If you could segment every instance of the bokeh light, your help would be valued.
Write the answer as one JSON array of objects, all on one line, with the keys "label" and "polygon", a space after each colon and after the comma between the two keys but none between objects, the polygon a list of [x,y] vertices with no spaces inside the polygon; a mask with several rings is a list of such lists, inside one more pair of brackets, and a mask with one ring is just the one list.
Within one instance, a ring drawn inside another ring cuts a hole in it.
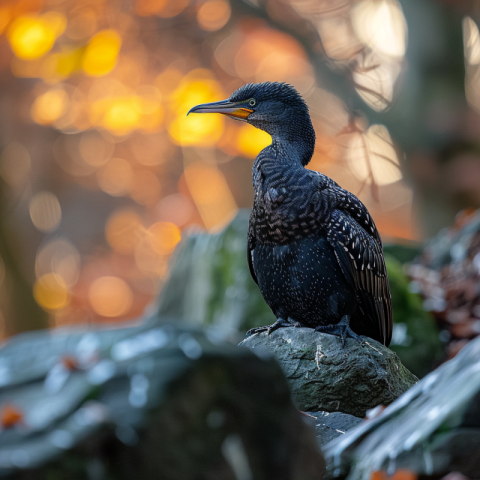
[{"label": "bokeh light", "polygon": [[122,42],[120,35],[115,30],[107,29],[99,32],[92,37],[85,51],[82,62],[83,69],[87,75],[94,76],[102,76],[107,74],[115,67]]},{"label": "bokeh light", "polygon": [[363,0],[352,10],[352,23],[359,38],[376,51],[382,54],[392,57],[404,57],[406,49],[407,27],[401,6],[396,0]]},{"label": "bokeh light", "polygon": [[168,130],[174,142],[183,146],[212,146],[219,140],[223,132],[224,124],[224,118],[220,115],[193,115],[186,117],[187,112],[194,106],[198,104],[207,103],[223,99],[224,95],[219,83],[213,80],[209,71],[194,71],[182,81],[179,87],[172,93],[170,107],[175,116],[174,120],[169,124]]},{"label": "bokeh light", "polygon": [[193,216],[193,207],[190,200],[183,195],[179,194],[173,194],[165,197],[160,201],[156,208],[156,214],[161,221],[173,223],[180,227],[186,224]]},{"label": "bokeh light", "polygon": [[141,239],[145,230],[138,214],[133,209],[122,209],[111,214],[107,221],[105,228],[105,237],[109,245],[116,251],[123,254],[127,254],[133,252],[140,239]]},{"label": "bokeh light", "polygon": [[88,164],[95,167],[99,167],[105,164],[110,158],[114,150],[114,146],[113,142],[108,141],[99,133],[93,130],[82,133],[79,144],[79,152],[83,160]]},{"label": "bokeh light", "polygon": [[167,255],[171,254],[181,239],[181,233],[179,229],[175,224],[168,222],[157,222],[148,229],[148,234],[151,246],[154,251],[160,255]]},{"label": "bokeh light", "polygon": [[238,130],[236,145],[240,153],[247,158],[255,158],[261,150],[271,144],[272,140],[269,134],[248,124],[246,125],[242,125]]},{"label": "bokeh light", "polygon": [[30,219],[31,217],[32,222],[37,229],[43,232],[49,232],[54,230],[59,226],[62,216],[61,206],[57,197],[53,193],[44,191],[36,193],[31,199],[29,205]]},{"label": "bokeh light", "polygon": [[67,21],[64,15],[58,12],[50,12],[40,16],[27,15],[16,18],[11,25],[8,31],[8,39],[12,49],[16,56],[25,60],[31,60],[39,58],[49,51],[53,46],[57,37],[61,35],[65,29]]},{"label": "bokeh light", "polygon": [[250,24],[246,22],[243,30],[236,31],[220,43],[215,52],[215,58],[227,73],[237,76],[248,82],[277,81],[285,81],[292,84],[302,93],[306,93],[314,84],[313,70],[302,45],[290,36],[277,30],[270,28],[259,22]]},{"label": "bokeh light", "polygon": [[181,13],[186,8],[189,3],[189,0],[136,0],[136,4],[135,6],[137,14],[143,16],[156,15],[165,18],[171,18]]},{"label": "bokeh light", "polygon": [[132,290],[126,282],[120,278],[112,276],[106,276],[96,279],[91,285],[88,294],[88,298],[91,306],[96,313],[104,317],[116,317],[127,314],[131,307],[133,302],[133,297]]},{"label": "bokeh light", "polygon": [[70,298],[69,291],[62,277],[54,273],[47,273],[38,278],[35,283],[33,289],[34,298],[41,307],[47,310],[57,310],[66,306],[69,302]]},{"label": "bokeh light", "polygon": [[114,196],[119,196],[127,194],[128,191],[133,180],[133,170],[130,164],[127,160],[120,158],[113,158],[101,169],[97,173],[98,184],[103,191]]},{"label": "bokeh light", "polygon": [[372,125],[368,130],[365,135],[358,134],[353,136],[350,145],[348,156],[348,164],[355,175],[363,182],[374,182],[378,185],[385,185],[399,181],[402,177],[398,158],[388,131],[384,125]]},{"label": "bokeh light", "polygon": [[211,31],[219,30],[221,28],[227,23],[231,15],[231,8],[229,2],[225,0],[208,0],[199,7],[197,14],[197,20],[199,24],[204,30]]},{"label": "bokeh light", "polygon": [[37,97],[32,106],[31,111],[32,119],[38,123],[44,125],[51,124],[63,115],[67,111],[69,98],[66,92],[60,88],[54,88]]},{"label": "bokeh light", "polygon": [[463,26],[463,34],[465,57],[466,60],[469,65],[475,65],[480,63],[480,34],[477,25],[471,17],[465,17],[462,24]]},{"label": "bokeh light", "polygon": [[75,285],[79,277],[81,262],[81,257],[76,247],[68,240],[64,238],[56,238],[41,246],[37,254],[35,264],[35,271],[37,278],[41,278],[45,275],[52,273],[56,275],[55,279],[61,278],[66,287],[70,288]]},{"label": "bokeh light", "polygon": [[217,229],[223,226],[230,220],[231,220],[237,211],[237,206],[234,198],[222,173],[214,166],[197,162],[186,167],[184,174],[189,190],[207,229]]}]

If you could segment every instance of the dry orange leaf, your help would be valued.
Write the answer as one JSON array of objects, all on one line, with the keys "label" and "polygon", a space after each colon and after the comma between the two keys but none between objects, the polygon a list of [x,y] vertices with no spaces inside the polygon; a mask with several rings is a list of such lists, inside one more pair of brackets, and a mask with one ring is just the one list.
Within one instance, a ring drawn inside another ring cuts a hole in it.
[{"label": "dry orange leaf", "polygon": [[23,419],[23,414],[21,410],[11,404],[7,404],[2,407],[0,411],[0,420],[1,424],[4,429],[11,428],[20,423]]},{"label": "dry orange leaf", "polygon": [[75,370],[79,367],[77,359],[73,356],[69,355],[64,355],[61,359],[61,361],[65,369],[69,371]]},{"label": "dry orange leaf", "polygon": [[392,476],[383,471],[377,471],[373,472],[371,476],[371,480],[417,480],[418,477],[416,473],[409,470],[400,469],[395,472]]}]

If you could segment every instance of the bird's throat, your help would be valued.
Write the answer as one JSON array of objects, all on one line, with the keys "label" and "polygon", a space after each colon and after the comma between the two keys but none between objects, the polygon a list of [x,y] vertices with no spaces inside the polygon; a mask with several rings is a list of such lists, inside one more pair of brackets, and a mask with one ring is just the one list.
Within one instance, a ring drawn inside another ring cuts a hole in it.
[{"label": "bird's throat", "polygon": [[283,163],[299,163],[305,167],[310,161],[313,155],[315,146],[315,134],[312,128],[313,135],[291,135],[293,136],[275,135],[272,136],[272,148],[275,150],[277,159]]}]

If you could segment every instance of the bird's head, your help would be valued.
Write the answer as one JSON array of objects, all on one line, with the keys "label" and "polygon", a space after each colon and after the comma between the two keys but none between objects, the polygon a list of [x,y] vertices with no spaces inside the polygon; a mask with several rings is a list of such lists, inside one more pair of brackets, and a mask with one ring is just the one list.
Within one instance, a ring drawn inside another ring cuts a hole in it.
[{"label": "bird's head", "polygon": [[287,83],[269,82],[255,84],[247,84],[235,91],[227,100],[199,105],[192,108],[187,115],[191,113],[221,113],[234,119],[246,122],[269,133],[273,137],[296,138],[303,133],[315,137],[311,123],[307,105],[296,89]]}]

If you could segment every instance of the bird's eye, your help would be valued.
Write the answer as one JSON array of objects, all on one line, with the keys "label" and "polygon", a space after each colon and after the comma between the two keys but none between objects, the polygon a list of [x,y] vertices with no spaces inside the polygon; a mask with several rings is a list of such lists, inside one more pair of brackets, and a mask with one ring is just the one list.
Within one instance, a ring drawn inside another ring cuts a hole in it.
[{"label": "bird's eye", "polygon": [[255,99],[250,99],[249,101],[249,105],[253,107],[253,105],[254,107],[256,103]]}]

